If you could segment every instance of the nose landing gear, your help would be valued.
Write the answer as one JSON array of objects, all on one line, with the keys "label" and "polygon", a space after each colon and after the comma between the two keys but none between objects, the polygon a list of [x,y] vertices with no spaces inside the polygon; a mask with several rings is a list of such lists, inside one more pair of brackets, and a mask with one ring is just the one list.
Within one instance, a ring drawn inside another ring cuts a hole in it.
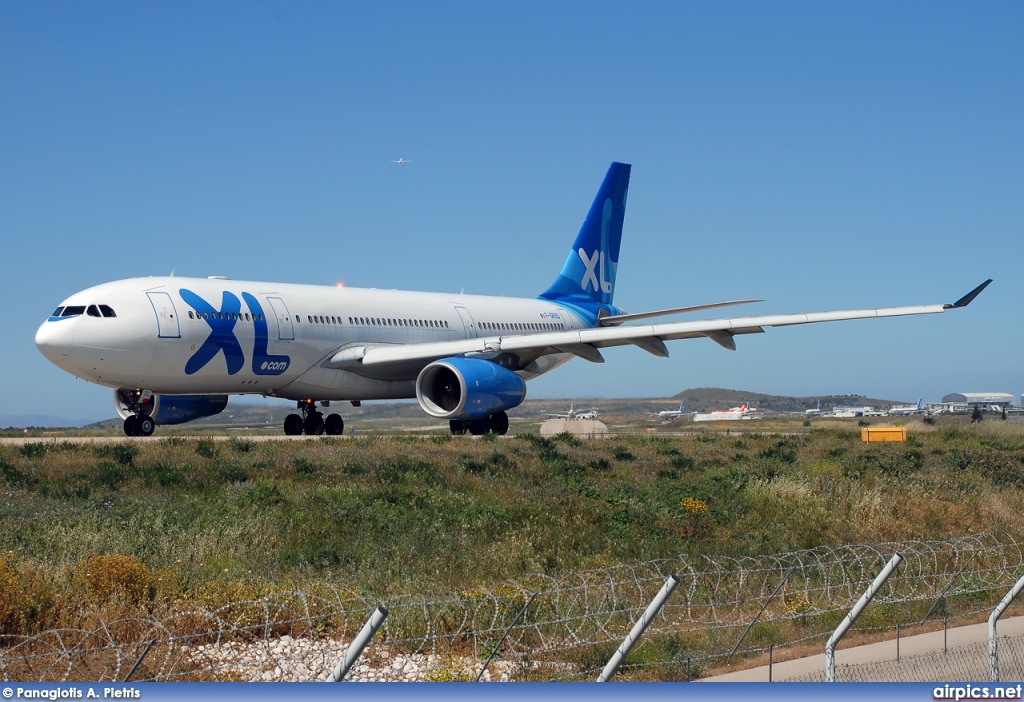
[{"label": "nose landing gear", "polygon": [[289,414],[286,418],[284,424],[284,431],[286,435],[300,435],[304,433],[308,435],[342,435],[344,428],[343,418],[338,414],[333,413],[324,418],[323,414],[317,409],[314,401],[299,401],[297,405],[302,414]]},{"label": "nose landing gear", "polygon": [[154,419],[144,413],[144,405],[151,403],[152,393],[148,391],[137,391],[131,394],[128,405],[129,410],[133,413],[126,418],[123,423],[123,430],[126,435],[132,437],[147,437],[153,434],[155,427]]}]

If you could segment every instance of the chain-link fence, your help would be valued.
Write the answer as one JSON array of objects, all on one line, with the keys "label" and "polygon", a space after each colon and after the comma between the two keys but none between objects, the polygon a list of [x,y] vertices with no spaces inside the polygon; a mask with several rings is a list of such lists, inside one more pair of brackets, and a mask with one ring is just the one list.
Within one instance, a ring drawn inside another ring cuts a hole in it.
[{"label": "chain-link fence", "polygon": [[[859,664],[837,665],[836,678],[837,682],[942,682],[955,683],[989,681],[989,656],[988,641],[983,641],[951,649],[890,660]],[[1000,668],[1000,677],[1004,680],[1018,681],[1024,678],[1024,639],[1001,636],[998,640]],[[824,670],[784,680],[797,682],[824,682]]]},{"label": "chain-link fence", "polygon": [[[740,558],[685,556],[555,576],[537,574],[470,591],[389,598],[387,620],[349,679],[457,680],[474,678],[489,655],[497,654],[484,679],[592,680],[670,573],[679,575],[680,585],[619,673],[637,679],[681,680],[699,675],[720,663],[791,645],[823,641],[896,550],[906,558],[854,629],[884,631],[928,616],[964,621],[990,609],[1024,570],[1024,550],[1019,536],[987,533],[944,542],[910,542],[819,548],[778,555]],[[235,602],[216,608],[190,608],[164,615],[105,621],[99,614],[87,616],[88,625],[47,631],[31,636],[0,635],[0,677],[20,681],[123,680],[131,670],[133,680],[324,680],[379,601],[329,584],[255,600]]]}]

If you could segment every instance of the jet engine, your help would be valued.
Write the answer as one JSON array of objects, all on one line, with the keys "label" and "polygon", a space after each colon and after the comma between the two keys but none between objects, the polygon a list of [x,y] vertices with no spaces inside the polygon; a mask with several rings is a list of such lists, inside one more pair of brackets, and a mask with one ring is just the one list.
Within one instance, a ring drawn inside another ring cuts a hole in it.
[{"label": "jet engine", "polygon": [[474,420],[518,406],[524,401],[526,394],[525,381],[514,372],[489,361],[478,359],[451,358],[436,361],[426,366],[420,373],[416,382],[416,395],[421,408],[431,416],[448,419]]},{"label": "jet engine", "polygon": [[170,425],[186,423],[193,420],[218,414],[226,408],[229,396],[219,395],[158,395],[142,391],[121,389],[114,392],[114,405],[119,416],[124,420],[136,414],[136,408],[158,425]]}]

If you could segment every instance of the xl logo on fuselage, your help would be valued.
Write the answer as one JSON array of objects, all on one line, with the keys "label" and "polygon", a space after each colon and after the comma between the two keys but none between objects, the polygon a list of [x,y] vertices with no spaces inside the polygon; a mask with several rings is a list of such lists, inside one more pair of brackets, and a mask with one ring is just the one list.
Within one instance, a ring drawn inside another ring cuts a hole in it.
[{"label": "xl logo on fuselage", "polygon": [[[193,375],[204,367],[223,350],[229,376],[234,375],[243,369],[245,361],[243,352],[234,332],[235,325],[241,317],[241,301],[230,291],[223,291],[221,309],[217,310],[196,293],[186,289],[179,289],[180,296],[210,325],[211,333],[207,339],[185,364],[185,374]],[[268,327],[262,307],[253,295],[243,291],[242,297],[249,309],[254,331],[254,339],[251,369],[255,375],[280,375],[290,367],[290,357],[285,355],[272,355],[268,353]]]}]

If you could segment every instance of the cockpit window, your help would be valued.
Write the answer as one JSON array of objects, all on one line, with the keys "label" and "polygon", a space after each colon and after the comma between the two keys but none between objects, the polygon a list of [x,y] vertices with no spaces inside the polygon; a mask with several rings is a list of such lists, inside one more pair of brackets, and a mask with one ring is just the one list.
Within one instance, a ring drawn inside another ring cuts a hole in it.
[{"label": "cockpit window", "polygon": [[60,317],[63,311],[64,307],[58,307],[51,315],[51,317]]},{"label": "cockpit window", "polygon": [[113,309],[109,306],[101,303],[98,307],[104,318],[115,318],[116,314]]},{"label": "cockpit window", "polygon": [[100,317],[101,315],[96,305],[89,305],[87,309],[87,315],[93,317]]},{"label": "cockpit window", "polygon": [[65,307],[61,315],[63,317],[68,317],[79,316],[85,313],[85,305],[81,306],[69,306]]}]

